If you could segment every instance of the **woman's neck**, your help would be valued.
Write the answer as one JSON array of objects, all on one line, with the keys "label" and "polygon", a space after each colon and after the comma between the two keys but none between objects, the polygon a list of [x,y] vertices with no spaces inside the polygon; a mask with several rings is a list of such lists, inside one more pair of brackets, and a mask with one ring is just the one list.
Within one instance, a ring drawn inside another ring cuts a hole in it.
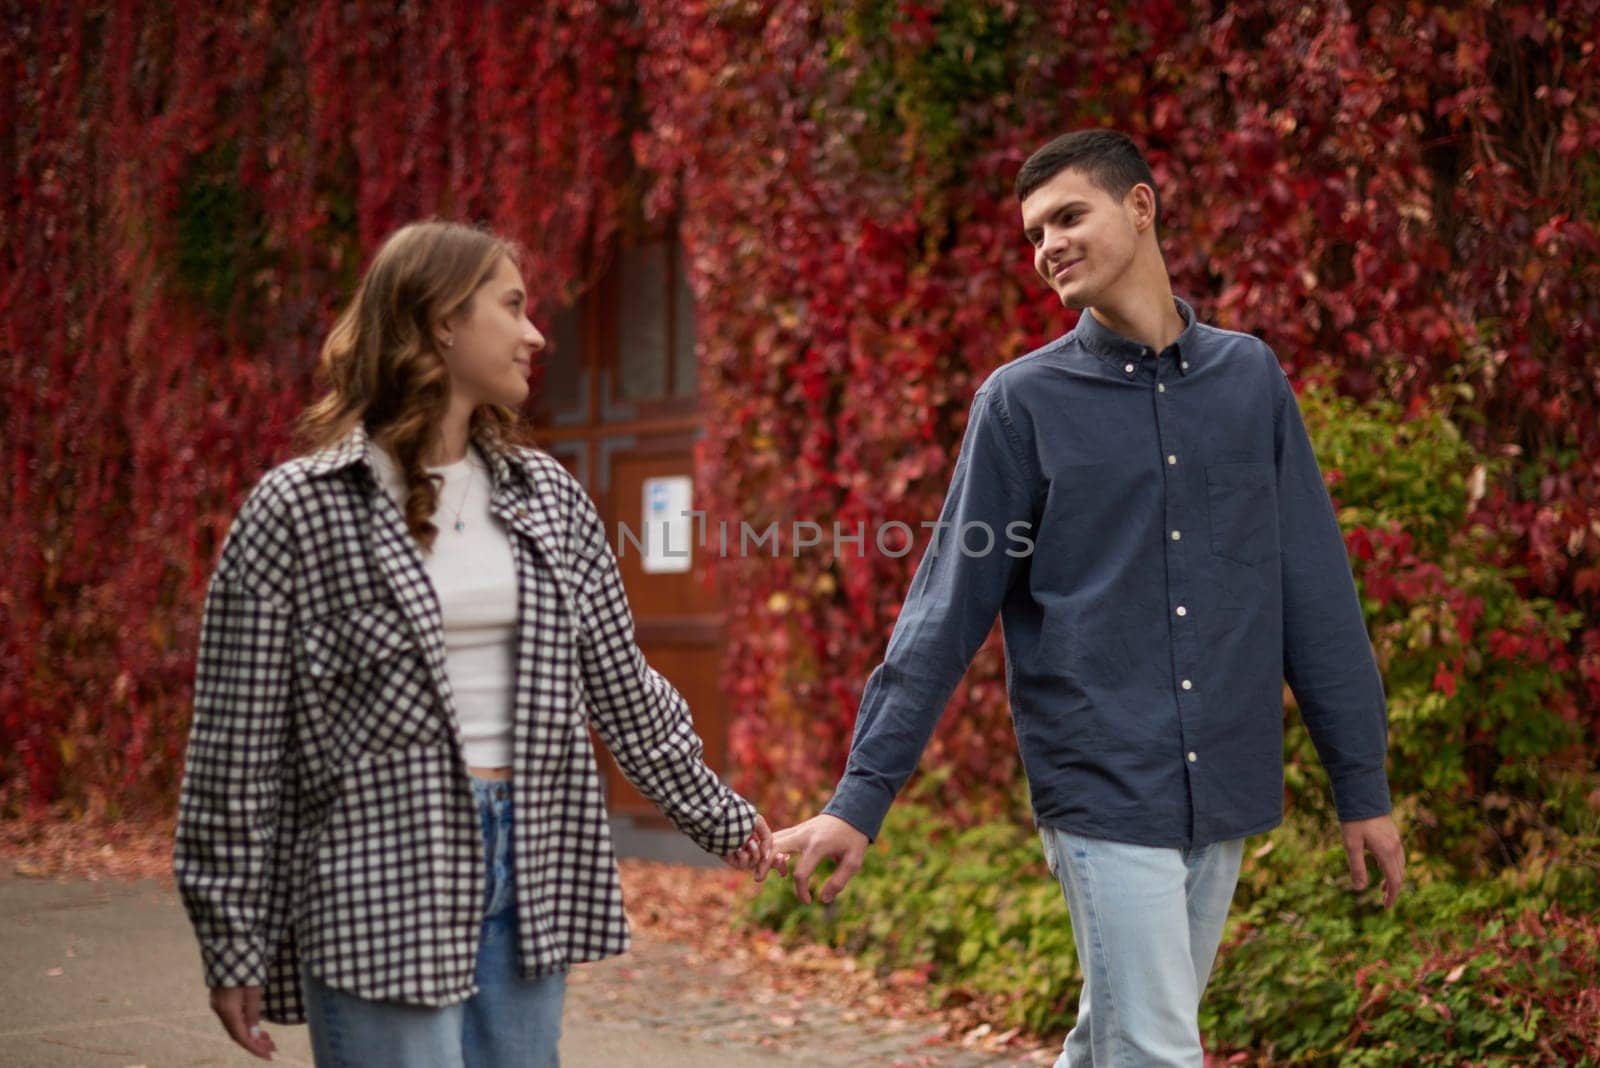
[{"label": "woman's neck", "polygon": [[447,466],[460,461],[466,457],[469,443],[472,408],[459,405],[452,401],[436,425],[428,445],[424,448],[422,460],[424,466],[433,467]]}]

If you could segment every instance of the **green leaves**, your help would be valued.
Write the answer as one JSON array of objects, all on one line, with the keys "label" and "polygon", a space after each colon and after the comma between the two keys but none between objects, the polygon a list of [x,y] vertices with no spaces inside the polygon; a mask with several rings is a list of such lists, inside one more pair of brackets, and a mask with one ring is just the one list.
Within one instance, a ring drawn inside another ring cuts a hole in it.
[{"label": "green leaves", "polygon": [[[1359,403],[1314,386],[1299,398],[1332,494],[1341,504],[1339,515],[1385,684],[1390,718],[1390,779],[1395,794],[1409,797],[1417,846],[1452,860],[1463,874],[1492,869],[1521,854],[1520,837],[1531,826],[1514,819],[1486,839],[1479,801],[1497,789],[1534,801],[1543,787],[1531,764],[1568,751],[1582,737],[1567,709],[1571,708],[1572,664],[1564,650],[1582,620],[1547,598],[1526,595],[1506,562],[1515,552],[1509,538],[1468,523],[1475,479],[1500,480],[1503,464],[1470,446],[1454,424],[1449,391],[1436,391],[1431,403],[1405,415],[1390,402]],[[1294,803],[1326,813],[1326,782],[1297,715],[1286,721],[1285,757],[1295,770],[1287,778]],[[1535,820],[1535,808],[1515,810]]]},{"label": "green leaves", "polygon": [[[1578,805],[1576,835],[1555,834],[1538,855],[1496,877],[1465,880],[1411,842],[1407,889],[1394,911],[1382,909],[1377,891],[1350,892],[1344,853],[1334,823],[1295,816],[1269,837],[1249,840],[1231,920],[1201,1009],[1201,1026],[1211,1051],[1240,1050],[1274,1064],[1457,1065],[1464,1058],[1477,1063],[1577,1063],[1600,1052],[1600,883],[1594,879],[1600,817],[1576,795],[1577,778],[1557,791],[1563,802]],[[1015,821],[960,829],[923,805],[907,802],[892,808],[882,837],[844,895],[830,909],[803,908],[785,881],[769,884],[750,907],[754,918],[795,942],[818,941],[850,951],[885,976],[908,968],[926,971],[935,1003],[976,1001],[995,1028],[1020,1026],[1056,1038],[1073,1023],[1080,977],[1066,904],[1044,865],[1038,836]]]}]

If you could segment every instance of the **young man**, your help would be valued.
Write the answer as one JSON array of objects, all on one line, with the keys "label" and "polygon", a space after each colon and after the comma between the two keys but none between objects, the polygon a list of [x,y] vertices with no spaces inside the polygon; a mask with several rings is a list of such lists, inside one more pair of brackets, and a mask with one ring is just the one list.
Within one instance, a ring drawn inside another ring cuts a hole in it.
[{"label": "young man", "polygon": [[[1150,168],[1130,139],[1106,130],[1060,136],[1031,156],[1016,178],[1023,225],[1040,276],[1081,319],[1069,334],[996,370],[977,393],[941,517],[949,538],[922,558],[882,662],[866,683],[846,771],[824,813],[777,835],[803,901],[810,902],[809,878],[823,858],[840,862],[820,896],[830,902],[858,869],[894,797],[914,769],[953,688],[1000,613],[1012,712],[1046,858],[1066,896],[1084,977],[1077,1026],[1068,1034],[1059,1066],[1202,1065],[1197,1014],[1235,888],[1244,838],[1282,822],[1282,684],[1287,678],[1331,781],[1355,889],[1366,888],[1368,849],[1383,870],[1385,906],[1393,906],[1403,882],[1404,849],[1388,812],[1385,699],[1339,529],[1292,389],[1272,350],[1257,338],[1204,325],[1172,291],[1157,239],[1158,203]],[[996,550],[980,555],[957,550],[955,538],[969,524],[989,527]],[[1032,553],[1017,553],[999,533],[1020,521],[1032,531]]]}]

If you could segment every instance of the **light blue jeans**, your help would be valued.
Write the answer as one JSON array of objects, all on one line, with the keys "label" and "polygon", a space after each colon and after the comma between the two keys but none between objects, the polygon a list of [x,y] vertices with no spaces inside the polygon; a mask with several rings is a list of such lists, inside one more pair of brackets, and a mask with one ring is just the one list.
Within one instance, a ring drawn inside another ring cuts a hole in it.
[{"label": "light blue jeans", "polygon": [[1083,977],[1076,1025],[1068,1034],[1055,1068],[1203,1068],[1203,1050],[1197,1024],[1198,1007],[1212,968],[1237,881],[1244,839],[1235,839],[1192,850],[1154,848],[1079,836],[1055,828],[1040,827],[1046,859],[1066,896]]},{"label": "light blue jeans", "polygon": [[471,779],[480,819],[486,855],[485,907],[474,977],[480,991],[464,1002],[440,1008],[366,999],[325,986],[307,974],[302,975],[315,1064],[320,1068],[556,1068],[565,983],[563,973],[526,981],[517,975],[510,790],[508,781]]}]

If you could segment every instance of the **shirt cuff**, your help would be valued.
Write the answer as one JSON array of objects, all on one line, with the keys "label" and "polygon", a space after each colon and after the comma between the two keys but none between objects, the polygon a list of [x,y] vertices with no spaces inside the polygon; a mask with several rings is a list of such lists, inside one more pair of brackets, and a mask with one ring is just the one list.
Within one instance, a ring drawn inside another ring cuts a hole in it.
[{"label": "shirt cuff", "polygon": [[1341,823],[1375,818],[1389,814],[1392,810],[1389,786],[1385,770],[1380,767],[1366,772],[1348,776],[1332,783],[1335,806]]},{"label": "shirt cuff", "polygon": [[758,813],[754,805],[729,787],[723,786],[727,797],[728,811],[727,816],[719,830],[719,834],[708,841],[706,850],[720,858],[735,852],[745,844],[754,832]]},{"label": "shirt cuff", "polygon": [[266,970],[261,947],[253,942],[233,943],[202,943],[200,948],[206,986],[212,989],[228,987],[266,986]]},{"label": "shirt cuff", "polygon": [[726,784],[719,784],[716,804],[699,810],[662,809],[684,834],[700,848],[713,856],[724,857],[735,852],[747,842],[754,830],[758,812],[752,804]]},{"label": "shirt cuff", "polygon": [[880,833],[882,823],[893,800],[893,793],[874,783],[847,775],[838,785],[833,797],[823,809],[824,813],[843,820],[865,835],[871,843]]}]

